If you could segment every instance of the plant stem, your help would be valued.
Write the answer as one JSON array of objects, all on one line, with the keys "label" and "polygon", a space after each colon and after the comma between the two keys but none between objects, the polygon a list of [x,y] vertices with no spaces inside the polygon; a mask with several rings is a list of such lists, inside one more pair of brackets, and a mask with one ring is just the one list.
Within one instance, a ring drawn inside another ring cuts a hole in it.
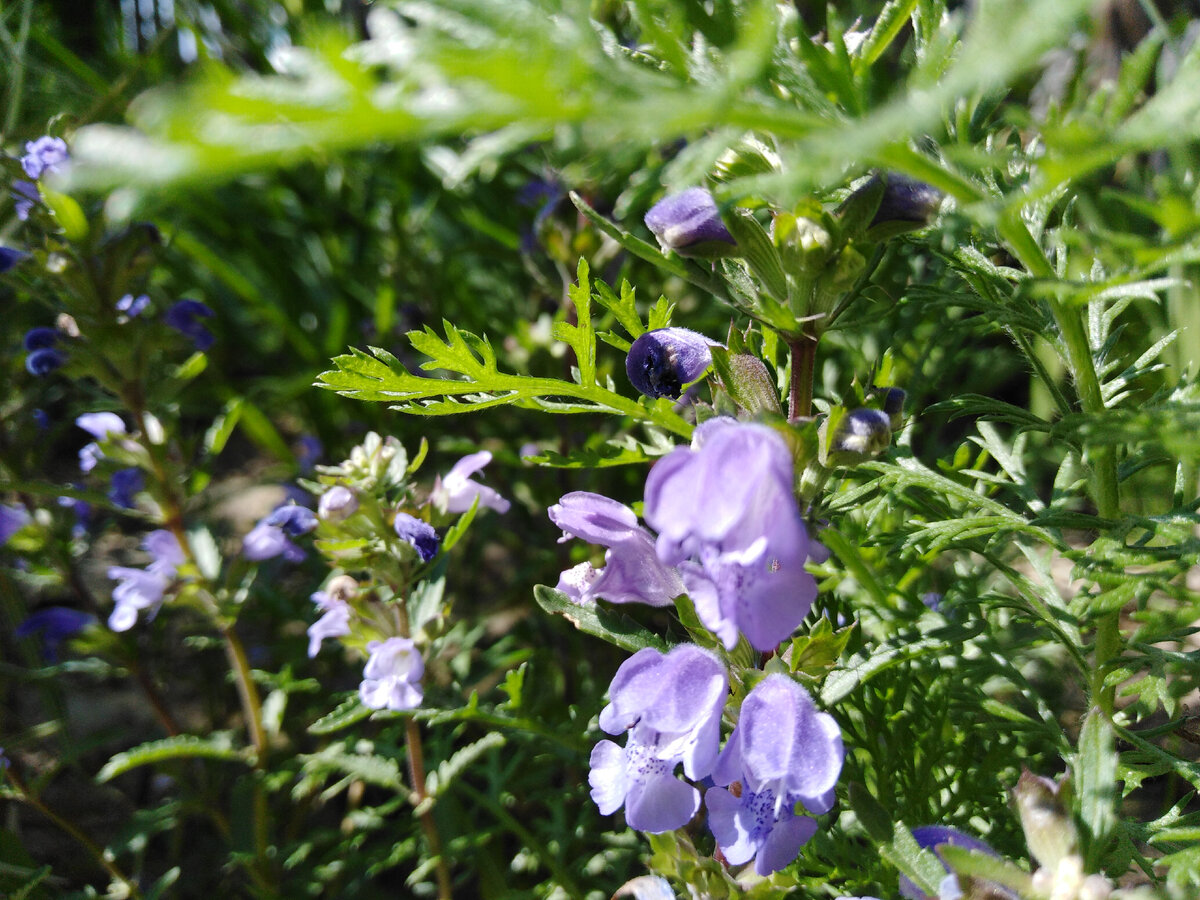
[{"label": "plant stem", "polygon": [[107,858],[104,850],[73,824],[60,816],[38,798],[28,791],[22,779],[14,772],[10,770],[6,778],[13,784],[20,799],[39,812],[83,847],[92,858],[109,876],[115,882],[119,882],[127,890],[129,898],[139,898],[141,894],[136,883],[130,879]]},{"label": "plant stem", "polygon": [[791,358],[791,375],[789,397],[789,420],[793,421],[800,417],[809,417],[811,413],[817,345],[817,340],[805,335],[788,342]]},{"label": "plant stem", "polygon": [[[424,809],[418,816],[428,844],[430,853],[436,860],[436,867],[439,900],[452,900],[452,882],[448,866],[442,852],[440,837],[433,816],[432,809]],[[408,753],[409,772],[418,806],[422,805],[427,798],[426,785],[426,778],[420,734],[416,721],[410,716],[406,722],[405,740]]]}]

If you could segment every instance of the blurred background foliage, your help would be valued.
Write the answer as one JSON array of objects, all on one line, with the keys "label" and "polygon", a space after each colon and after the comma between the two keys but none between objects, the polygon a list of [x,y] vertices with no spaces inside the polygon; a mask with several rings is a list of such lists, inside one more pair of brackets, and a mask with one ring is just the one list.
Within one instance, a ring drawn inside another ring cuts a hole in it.
[{"label": "blurred background foliage", "polygon": [[[1068,376],[1046,342],[1051,320],[1028,294],[987,297],[959,251],[969,245],[977,268],[1019,266],[995,227],[1017,217],[1057,243],[1051,258],[1074,299],[1158,277],[1166,282],[1136,289],[1109,354],[1117,360],[1198,319],[1194,281],[1200,243],[1194,176],[1200,121],[1200,57],[1191,42],[1195,4],[904,0],[815,3],[448,0],[400,5],[402,18],[374,18],[360,1],[12,0],[0,9],[5,151],[48,131],[69,135],[79,162],[71,188],[120,222],[153,220],[165,239],[149,290],[157,298],[196,297],[214,308],[217,343],[180,409],[201,430],[236,401],[242,416],[231,448],[211,470],[213,507],[250,485],[294,478],[301,438],[319,437],[324,462],[339,460],[368,428],[433,445],[430,473],[479,445],[497,454],[488,481],[516,502],[509,516],[480,518],[446,576],[462,626],[462,656],[434,678],[437,707],[461,705],[473,689],[501,704],[506,674],[526,664],[521,712],[552,735],[503,731],[508,746],[486,748],[436,810],[464,897],[601,896],[642,870],[643,846],[586,800],[586,726],[622,654],[535,610],[530,593],[587,550],[560,546],[543,510],[567,490],[588,489],[635,502],[645,473],[628,467],[585,473],[527,466],[528,444],[566,452],[609,424],[512,410],[425,421],[314,389],[314,378],[348,347],[380,346],[418,365],[402,334],[445,320],[490,338],[505,368],[565,377],[571,363],[549,337],[581,255],[610,285],[628,277],[643,303],[665,295],[678,304],[675,322],[720,338],[731,310],[606,241],[566,197],[571,190],[632,232],[662,189],[695,184],[738,136],[754,128],[778,136],[782,173],[745,175],[720,187],[724,198],[759,194],[780,208],[813,196],[831,205],[870,167],[890,167],[930,181],[958,201],[933,232],[893,242],[865,294],[823,342],[816,395],[833,401],[890,355],[914,420],[896,451],[966,484],[980,468],[1004,482],[983,432],[949,400],[979,394],[1052,420]],[[1006,794],[1024,764],[1047,776],[1062,772],[1078,730],[1085,688],[1043,623],[1012,598],[1013,543],[919,533],[927,523],[964,512],[861,472],[834,486],[826,513],[862,559],[856,569],[828,563],[817,613],[840,625],[872,610],[846,651],[862,654],[878,641],[911,648],[832,707],[847,731],[847,780],[860,782],[908,824],[956,824],[1017,857],[1025,852]],[[231,870],[202,865],[221,825],[144,773],[99,787],[91,776],[117,748],[158,734],[148,716],[118,722],[120,676],[157,680],[183,659],[220,679],[220,655],[182,623],[110,642],[124,668],[42,663],[12,627],[36,605],[92,605],[114,544],[74,562],[81,582],[1,578],[4,730],[40,759],[40,778],[80,820],[139,858],[149,879],[177,864],[191,875],[174,890],[196,898],[238,883]],[[287,698],[285,737],[297,766],[274,772],[275,802],[303,807],[279,852],[298,895],[382,896],[429,887],[416,827],[398,819],[387,773],[352,771],[339,754],[402,759],[399,726],[316,737],[305,732],[357,678],[341,661],[305,660],[303,627],[317,571],[270,572],[242,620],[265,688]],[[4,287],[1,454],[8,483],[36,493],[71,480],[79,444],[62,383],[30,379],[21,367],[20,334],[46,320],[53,298],[18,303]],[[816,896],[894,890],[895,876],[849,817],[805,850],[800,881]],[[1195,484],[1198,438],[1180,427],[1167,454],[1148,422],[1128,424],[1124,508],[1152,516],[1174,509],[1179,459]],[[1017,509],[1072,481],[1070,441],[999,417],[992,432],[1025,463],[1019,489],[997,483],[989,492]],[[1131,388],[1127,409],[1192,384],[1200,330],[1193,327]],[[1182,801],[1188,776],[1150,756],[1130,763],[1139,819],[1156,820]],[[95,878],[35,816],[21,817],[24,845],[72,889]],[[430,727],[430,757],[443,760],[490,731],[478,721]],[[218,767],[185,773],[192,784],[245,797],[240,775]],[[202,695],[178,698],[200,726],[234,727],[229,714]],[[882,13],[897,23],[852,61],[847,49]],[[1031,580],[1065,593],[1068,576],[1030,553]],[[621,354],[601,348],[600,369],[629,394]],[[12,205],[0,208],[0,238],[18,240]],[[1024,340],[1051,380],[1039,379],[1016,347]],[[81,723],[79,706],[94,702],[110,716]],[[948,615],[937,621],[922,598],[937,593]],[[1196,548],[1187,546],[1164,584],[1184,571]],[[50,413],[49,435],[37,431],[33,409]],[[1194,596],[1171,613],[1185,624]],[[1174,412],[1197,412],[1194,392]],[[656,627],[654,610],[631,612]]]}]

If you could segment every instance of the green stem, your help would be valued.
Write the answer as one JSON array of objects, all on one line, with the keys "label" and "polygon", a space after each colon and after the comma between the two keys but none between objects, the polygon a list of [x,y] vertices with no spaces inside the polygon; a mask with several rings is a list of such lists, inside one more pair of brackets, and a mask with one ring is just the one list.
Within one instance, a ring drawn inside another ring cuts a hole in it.
[{"label": "green stem", "polygon": [[39,812],[86,850],[88,854],[109,876],[112,880],[123,885],[129,898],[140,898],[141,894],[137,884],[127,877],[107,856],[104,850],[73,824],[60,816],[38,798],[28,791],[22,779],[14,772],[10,770],[7,775],[7,779],[15,788],[19,799]]}]

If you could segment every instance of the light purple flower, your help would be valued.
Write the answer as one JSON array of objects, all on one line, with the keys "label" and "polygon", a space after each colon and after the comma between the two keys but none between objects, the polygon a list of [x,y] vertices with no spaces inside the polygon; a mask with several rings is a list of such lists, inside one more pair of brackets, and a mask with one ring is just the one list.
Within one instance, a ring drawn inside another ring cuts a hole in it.
[{"label": "light purple flower", "polygon": [[[713,769],[712,778],[717,785],[706,793],[710,829],[727,860],[737,866],[755,858],[755,871],[763,877],[788,865],[817,828],[815,820],[795,815],[793,808],[798,802],[814,813],[828,812],[833,802],[833,792],[845,755],[838,726],[832,716],[818,711],[805,689],[784,674],[770,674],[754,687],[743,703],[738,722]],[[723,787],[740,782],[740,797]]]},{"label": "light purple flower", "polygon": [[42,643],[43,657],[49,662],[57,661],[59,649],[62,643],[96,621],[95,617],[82,611],[66,607],[50,606],[37,610],[18,625],[14,632],[16,637],[38,637]]},{"label": "light purple flower", "polygon": [[291,537],[297,537],[313,530],[317,523],[316,515],[312,510],[294,503],[286,503],[273,510],[263,521],[269,525],[281,528],[285,534]]},{"label": "light purple flower", "polygon": [[675,598],[685,592],[678,571],[661,563],[656,554],[654,536],[641,526],[632,510],[612,499],[589,492],[570,492],[547,511],[552,522],[564,531],[563,541],[575,537],[608,548],[605,556],[606,566],[601,570],[577,567],[563,573],[557,587],[578,603],[590,603],[599,598],[617,603],[638,602],[656,606],[671,606]]},{"label": "light purple flower", "polygon": [[12,183],[14,206],[19,221],[26,221],[32,211],[33,207],[40,199],[40,191],[35,183],[19,179]]},{"label": "light purple flower", "polygon": [[718,207],[710,192],[704,188],[694,187],[664,198],[648,211],[644,220],[647,227],[655,236],[664,250],[673,250],[683,256],[715,257],[735,255],[737,247],[735,240],[722,221]]},{"label": "light purple flower", "polygon": [[480,470],[492,460],[492,454],[488,451],[480,451],[468,455],[457,461],[444,478],[436,479],[430,497],[434,505],[451,513],[463,513],[470,509],[478,496],[480,507],[488,507],[502,514],[509,510],[510,502],[502,497],[493,489],[470,479],[471,475]]},{"label": "light purple flower", "polygon": [[116,604],[108,620],[109,627],[116,632],[126,631],[135,624],[140,611],[149,610],[152,617],[163,601],[163,595],[176,576],[177,567],[185,561],[185,555],[174,535],[164,528],[150,532],[143,540],[142,546],[152,557],[152,562],[144,569],[113,566],[107,570],[108,578],[120,581],[113,591],[113,599]]},{"label": "light purple flower", "polygon": [[90,472],[104,455],[99,446],[98,442],[106,441],[126,434],[126,427],[120,416],[112,412],[96,412],[82,414],[76,418],[75,424],[93,436],[96,440],[84,446],[79,452],[80,469],[84,472]]},{"label": "light purple flower", "polygon": [[625,748],[606,740],[598,743],[591,754],[590,793],[602,814],[609,815],[624,805],[627,824],[638,830],[659,833],[684,826],[697,812],[701,801],[698,790],[674,778],[675,766],[681,762],[688,778],[697,779],[707,776],[717,753],[721,713],[728,690],[726,671],[719,659],[695,645],[679,645],[666,654],[650,648],[643,649],[622,664],[609,688],[610,703],[600,712],[600,727],[612,735],[629,731]]},{"label": "light purple flower", "polygon": [[403,512],[397,512],[393,526],[398,536],[415,549],[422,562],[428,562],[435,556],[440,548],[440,539],[432,526],[422,520]]},{"label": "light purple flower", "polygon": [[322,519],[334,522],[340,522],[352,515],[357,511],[359,504],[355,493],[349,488],[343,485],[334,485],[321,495],[318,505],[318,515]]},{"label": "light purple flower", "polygon": [[141,470],[135,467],[121,469],[113,473],[110,482],[110,486],[107,496],[114,505],[126,509],[135,509],[134,496],[144,488],[144,478]]},{"label": "light purple flower", "polygon": [[69,157],[66,143],[60,137],[44,136],[25,144],[26,153],[21,159],[22,168],[30,178],[39,179],[48,174],[53,174],[61,171]]},{"label": "light purple flower", "polygon": [[658,533],[656,553],[664,564],[677,566],[703,624],[718,636],[727,649],[735,647],[740,631],[758,651],[774,650],[804,619],[816,594],[816,581],[803,569],[809,554],[809,540],[793,492],[793,458],[783,438],[769,427],[720,418],[706,422],[695,431],[694,448],[678,448],[657,463],[651,471],[645,489],[645,519]]},{"label": "light purple flower", "polygon": [[641,393],[652,398],[666,397],[678,399],[684,386],[698,379],[713,362],[710,347],[716,344],[703,335],[685,328],[671,327],[645,332],[633,342],[626,359],[626,370],[631,383]]},{"label": "light purple flower", "polygon": [[150,299],[148,295],[144,294],[135,296],[131,294],[126,294],[116,301],[115,308],[118,312],[123,314],[128,319],[136,318],[142,314],[149,305]]},{"label": "light purple flower", "polygon": [[351,631],[349,623],[353,610],[346,601],[334,598],[324,591],[318,591],[311,594],[310,599],[324,614],[306,630],[309,637],[308,655],[311,659],[318,654],[323,639],[348,635]]},{"label": "light purple flower", "polygon": [[290,562],[301,562],[306,556],[305,551],[290,540],[312,530],[316,525],[316,517],[312,510],[291,503],[281,505],[261,520],[243,538],[242,554],[246,559],[257,562],[280,556]]},{"label": "light purple flower", "polygon": [[406,710],[418,707],[423,699],[423,690],[420,681],[424,671],[423,658],[410,638],[392,637],[382,642],[372,641],[366,646],[370,655],[364,670],[364,678],[360,686],[360,698],[364,706],[374,709]]},{"label": "light purple flower", "polygon": [[0,545],[6,544],[14,534],[32,520],[28,512],[22,505],[0,505]]}]

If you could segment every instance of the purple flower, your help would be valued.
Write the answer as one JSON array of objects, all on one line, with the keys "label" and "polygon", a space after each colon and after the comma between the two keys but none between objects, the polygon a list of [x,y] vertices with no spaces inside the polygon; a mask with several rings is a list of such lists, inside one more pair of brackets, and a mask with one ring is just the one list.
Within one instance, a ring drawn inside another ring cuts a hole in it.
[{"label": "purple flower", "polygon": [[682,763],[686,775],[695,780],[707,776],[716,757],[721,714],[728,690],[726,671],[718,658],[694,645],[679,645],[666,654],[647,647],[622,663],[609,689],[610,702],[600,713],[599,726],[611,735],[629,731],[625,748],[606,740],[598,743],[591,754],[589,780],[592,798],[604,816],[624,806],[627,823],[637,830],[659,833],[682,827],[697,813],[701,801],[698,790],[674,778],[675,765]]},{"label": "purple flower", "polygon": [[306,553],[289,539],[311,531],[316,525],[316,516],[310,509],[292,504],[285,504],[278,507],[257,523],[251,531],[244,536],[242,554],[246,559],[253,561],[263,561],[282,555],[288,562],[299,562],[305,558]]},{"label": "purple flower", "polygon": [[0,246],[0,274],[7,273],[30,254],[10,248]]},{"label": "purple flower", "polygon": [[[894,222],[902,222],[925,226],[940,208],[944,195],[927,183],[896,173],[888,173],[879,206],[871,222],[871,226]],[[880,175],[875,175],[861,190],[867,189],[880,180]]]},{"label": "purple flower", "polygon": [[423,690],[420,681],[424,671],[423,658],[410,638],[392,637],[382,642],[374,641],[368,643],[369,658],[364,670],[364,677],[359,690],[361,700],[364,706],[374,709],[408,710],[418,707],[423,699]]},{"label": "purple flower", "polygon": [[137,468],[131,467],[119,470],[113,473],[110,483],[110,488],[107,495],[113,504],[124,509],[135,509],[134,496],[144,488],[144,479],[141,470]]},{"label": "purple flower", "polygon": [[[998,857],[997,853],[983,841],[956,829],[945,826],[929,825],[912,829],[912,834],[918,845],[931,850],[942,864],[948,874],[939,891],[939,898],[960,897],[956,879],[942,857],[938,848],[947,844],[983,853],[993,857]],[[901,894],[911,900],[936,900],[919,889],[908,877],[901,874],[899,886]],[[997,897],[1011,897],[1016,900],[1015,896],[1005,891]]]},{"label": "purple flower", "polygon": [[17,180],[12,183],[14,206],[19,221],[26,221],[32,211],[33,207],[40,199],[40,193],[36,183],[24,180]]},{"label": "purple flower", "polygon": [[683,386],[698,379],[711,364],[712,360],[710,348],[714,343],[699,333],[682,328],[672,327],[646,332],[633,342],[626,359],[627,376],[638,391],[651,398],[665,397],[676,398],[680,396]]},{"label": "purple flower", "polygon": [[803,569],[809,554],[809,540],[793,492],[793,456],[781,436],[767,427],[718,417],[697,428],[693,448],[677,448],[652,468],[645,488],[645,519],[658,533],[657,556],[665,565],[677,565],[702,622],[730,649],[736,645],[739,631],[760,651],[772,650],[802,622],[816,594],[816,581]]},{"label": "purple flower", "polygon": [[148,295],[144,294],[135,296],[131,294],[125,294],[115,304],[115,309],[129,319],[136,318],[141,315],[150,304],[150,299]]},{"label": "purple flower", "polygon": [[638,521],[632,510],[612,499],[588,492],[571,492],[548,510],[550,520],[564,531],[563,541],[575,537],[607,548],[604,570],[596,570],[586,563],[562,573],[557,587],[577,603],[592,603],[599,597],[616,603],[638,602],[656,606],[672,606],[675,597],[684,593],[684,587],[677,570],[661,563],[656,555],[654,537]]},{"label": "purple flower", "polygon": [[198,351],[207,351],[215,341],[214,335],[202,324],[201,319],[213,317],[214,313],[206,304],[193,299],[182,299],[171,306],[164,314],[164,322],[191,340]]},{"label": "purple flower", "polygon": [[296,445],[295,451],[299,470],[303,473],[311,471],[317,460],[322,456],[324,449],[320,439],[314,435],[307,434],[300,437]]},{"label": "purple flower", "polygon": [[40,326],[30,329],[23,338],[23,347],[28,352],[51,347],[56,344],[59,336],[55,328],[44,326]]},{"label": "purple flower", "polygon": [[43,377],[66,364],[67,359],[65,354],[55,348],[42,348],[29,353],[25,361],[25,368],[32,376]]},{"label": "purple flower", "polygon": [[875,456],[887,449],[891,442],[891,429],[892,417],[885,411],[869,408],[857,408],[847,413],[839,422],[833,438],[832,451],[859,456]]},{"label": "purple flower", "polygon": [[124,567],[110,567],[107,572],[108,578],[120,581],[113,593],[115,607],[108,620],[109,627],[114,631],[121,632],[130,629],[136,622],[139,611],[150,610],[152,617],[162,603],[164,593],[176,576],[177,567],[185,561],[185,555],[176,538],[170,531],[161,529],[150,532],[143,540],[142,547],[152,556],[152,562],[144,569]]},{"label": "purple flower", "polygon": [[440,547],[440,539],[431,525],[413,516],[403,512],[397,512],[394,522],[394,528],[398,536],[414,548],[422,562],[428,562],[436,556]]},{"label": "purple flower", "polygon": [[60,172],[70,156],[66,144],[60,137],[44,136],[25,144],[26,153],[21,159],[22,168],[30,178],[39,179],[45,175]]},{"label": "purple flower", "polygon": [[443,478],[436,479],[430,498],[434,505],[451,513],[463,513],[470,509],[478,496],[480,507],[489,507],[502,514],[509,510],[510,502],[502,497],[493,489],[470,479],[471,475],[480,470],[492,460],[492,454],[488,451],[480,451],[461,458]]},{"label": "purple flower", "polygon": [[311,659],[318,654],[323,639],[344,636],[351,633],[349,622],[353,611],[346,601],[334,598],[324,591],[318,591],[311,594],[310,599],[324,614],[306,630],[309,637],[308,655]]},{"label": "purple flower", "polygon": [[[840,732],[834,718],[818,711],[805,689],[784,674],[770,674],[754,687],[742,705],[738,722],[713,769],[712,776],[717,785],[706,793],[710,829],[727,860],[736,866],[755,858],[755,871],[763,877],[788,865],[816,830],[816,822],[807,816],[796,816],[792,808],[800,802],[812,812],[823,813],[832,808],[834,788],[843,764],[844,753]],[[723,787],[740,782],[740,797]]]},{"label": "purple flower", "polygon": [[14,534],[32,520],[28,512],[22,505],[0,505],[0,546],[6,544]]},{"label": "purple flower", "polygon": [[80,469],[85,473],[91,471],[104,455],[97,442],[107,441],[117,436],[126,435],[125,425],[118,414],[111,412],[84,413],[76,418],[75,424],[92,435],[96,440],[84,446],[79,452]]},{"label": "purple flower", "polygon": [[337,522],[343,521],[357,511],[359,504],[354,491],[344,485],[335,485],[321,495],[318,505],[318,514],[320,518],[328,521]]},{"label": "purple flower", "polygon": [[19,638],[34,636],[40,637],[43,645],[43,655],[46,661],[57,661],[60,644],[96,621],[95,617],[82,611],[66,607],[52,606],[37,610],[17,626],[14,633]]},{"label": "purple flower", "polygon": [[674,250],[682,256],[711,257],[735,255],[736,242],[722,221],[717,205],[710,192],[703,188],[695,187],[662,199],[647,212],[644,220],[647,227],[655,236],[664,250]]}]

